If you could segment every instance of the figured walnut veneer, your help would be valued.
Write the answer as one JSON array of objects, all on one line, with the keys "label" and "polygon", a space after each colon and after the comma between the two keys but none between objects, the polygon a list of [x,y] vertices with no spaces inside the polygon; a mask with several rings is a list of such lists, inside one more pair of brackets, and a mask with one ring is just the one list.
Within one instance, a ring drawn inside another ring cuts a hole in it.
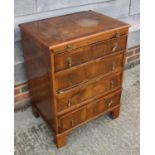
[{"label": "figured walnut veneer", "polygon": [[50,18],[42,20],[25,23],[20,25],[25,62],[26,69],[29,80],[28,82],[32,104],[32,111],[37,118],[40,114],[46,122],[49,128],[53,129],[55,137],[54,140],[58,148],[65,145],[67,136],[73,129],[104,114],[111,113],[113,118],[117,118],[119,115],[123,72],[129,25],[125,23],[101,14],[91,11],[86,11],[84,12],[75,13],[63,16]]}]

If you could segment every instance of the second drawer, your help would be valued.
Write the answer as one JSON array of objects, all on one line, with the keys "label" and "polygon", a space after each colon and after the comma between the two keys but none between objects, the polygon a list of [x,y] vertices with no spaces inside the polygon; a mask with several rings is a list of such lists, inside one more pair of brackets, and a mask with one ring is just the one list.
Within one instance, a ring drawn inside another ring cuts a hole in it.
[{"label": "second drawer", "polygon": [[117,72],[122,71],[123,65],[123,60],[124,53],[121,53],[121,54],[110,56],[101,59],[97,59],[97,60],[92,62],[85,65],[80,66],[80,67],[69,70],[64,71],[56,73],[56,89],[58,93],[62,91],[61,90],[68,88],[70,88],[83,82],[87,81],[96,77],[100,75],[103,75],[114,71]]},{"label": "second drawer", "polygon": [[87,84],[82,85],[78,87],[65,92],[56,96],[57,100],[58,111],[60,112],[66,109],[68,109],[78,104],[80,104],[88,99],[90,99],[94,97],[103,95],[104,94],[115,90],[121,87],[122,73],[118,73],[116,74],[110,75],[96,79],[96,80]]}]

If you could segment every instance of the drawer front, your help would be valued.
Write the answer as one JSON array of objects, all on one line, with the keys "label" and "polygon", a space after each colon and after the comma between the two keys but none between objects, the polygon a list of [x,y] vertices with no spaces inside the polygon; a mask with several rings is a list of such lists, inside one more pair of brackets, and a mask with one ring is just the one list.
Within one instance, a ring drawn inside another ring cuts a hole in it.
[{"label": "drawer front", "polygon": [[75,105],[85,101],[88,99],[92,98],[96,96],[100,96],[108,92],[110,92],[117,89],[121,87],[121,83],[122,75],[121,73],[117,73],[117,74],[106,76],[98,79],[92,82],[86,83],[88,84],[83,84],[83,85],[72,89],[68,91],[61,94],[57,95],[57,102],[58,110],[59,112],[70,108]]},{"label": "drawer front", "polygon": [[65,131],[66,130],[74,127],[85,121],[86,121],[86,108],[84,108],[79,110],[78,110],[74,112],[72,112],[72,113],[65,116],[61,117],[59,121],[60,121],[60,129],[61,131]]},{"label": "drawer front", "polygon": [[104,97],[104,101],[105,103],[106,109],[108,109],[120,104],[121,92],[120,90],[119,92],[110,94]]},{"label": "drawer front", "polygon": [[86,121],[102,113],[111,108],[120,104],[120,100],[121,92],[119,91],[112,93],[111,94],[104,97],[102,97],[89,103],[81,108],[75,111],[69,113],[60,117],[59,121],[60,125],[60,132],[63,132],[67,130],[77,126],[81,124],[81,123]]},{"label": "drawer front", "polygon": [[120,102],[121,92],[119,91],[120,92],[113,93],[104,97],[101,98],[96,101],[93,102],[87,105],[87,119],[89,119],[98,115],[115,106],[120,104]]},{"label": "drawer front", "polygon": [[105,103],[104,102],[104,98],[101,99],[96,101],[95,101],[87,105],[87,119],[94,118],[92,117],[96,116],[105,111],[106,107]]},{"label": "drawer front", "polygon": [[53,53],[58,54],[65,52],[71,52],[75,49],[90,45],[98,42],[103,42],[109,40],[115,39],[119,39],[120,37],[127,36],[128,34],[128,28],[122,28],[124,29],[120,28],[122,29],[116,29],[118,30],[110,31],[105,33],[97,34],[99,35],[90,36],[87,38],[82,38],[79,40],[74,41],[69,43],[67,43],[61,46],[57,46],[52,49],[51,48],[51,52],[55,52]]},{"label": "drawer front", "polygon": [[61,92],[62,89],[64,89],[72,87],[81,83],[89,80],[98,76],[102,74],[102,75],[108,73],[115,71],[121,71],[123,66],[123,57],[124,53],[120,53],[122,54],[111,56],[109,56],[105,58],[97,59],[91,63],[87,64],[88,65],[83,65],[77,68],[75,68],[71,70],[67,70],[63,72],[58,72],[56,75],[56,88],[57,92]]},{"label": "drawer front", "polygon": [[55,55],[55,70],[58,71],[62,70],[78,65],[94,59],[104,56],[108,54],[116,52],[121,50],[125,50],[126,48],[127,35],[123,37],[118,38],[120,39],[114,39],[103,42],[99,42],[91,45],[89,46],[85,46],[81,48],[76,49],[71,52],[66,52],[58,54]]}]

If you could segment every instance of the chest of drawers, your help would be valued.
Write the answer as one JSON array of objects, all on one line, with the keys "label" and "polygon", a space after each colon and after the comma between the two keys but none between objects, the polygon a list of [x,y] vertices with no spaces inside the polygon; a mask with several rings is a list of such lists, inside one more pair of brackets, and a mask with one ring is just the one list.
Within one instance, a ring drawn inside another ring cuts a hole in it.
[{"label": "chest of drawers", "polygon": [[26,70],[29,81],[28,82],[32,104],[32,111],[36,117],[41,115],[46,122],[49,128],[54,131],[54,140],[58,148],[61,147],[66,143],[67,136],[73,129],[82,125],[104,114],[111,113],[113,118],[119,117],[120,105],[121,91],[126,48],[129,25],[125,23],[98,13],[91,11],[86,11],[62,16],[26,23],[20,25]]}]

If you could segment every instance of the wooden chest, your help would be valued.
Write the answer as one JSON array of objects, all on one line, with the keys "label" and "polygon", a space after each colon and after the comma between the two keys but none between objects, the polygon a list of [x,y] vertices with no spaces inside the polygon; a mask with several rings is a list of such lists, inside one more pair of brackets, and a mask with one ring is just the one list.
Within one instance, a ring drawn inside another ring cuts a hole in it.
[{"label": "wooden chest", "polygon": [[20,25],[24,52],[25,64],[27,72],[29,88],[32,102],[32,111],[36,117],[41,115],[46,122],[49,128],[53,129],[55,138],[54,139],[57,147],[61,147],[65,145],[67,136],[73,129],[94,119],[103,114],[112,113],[112,118],[116,118],[119,116],[121,91],[122,85],[123,71],[128,33],[129,25],[125,23],[98,13],[91,11],[86,11],[57,17],[26,23]]}]

